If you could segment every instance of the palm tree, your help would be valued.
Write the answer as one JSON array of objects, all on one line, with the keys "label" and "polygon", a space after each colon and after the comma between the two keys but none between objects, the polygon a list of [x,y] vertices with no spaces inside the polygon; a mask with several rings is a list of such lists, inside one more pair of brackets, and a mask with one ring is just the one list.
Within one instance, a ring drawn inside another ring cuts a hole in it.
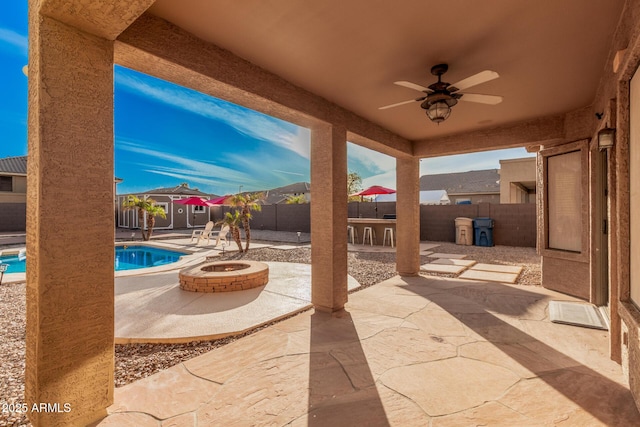
[{"label": "palm tree", "polygon": [[224,218],[216,223],[219,225],[228,225],[232,236],[238,247],[240,253],[244,252],[243,251],[242,244],[240,235],[239,226],[242,221],[241,213],[236,210],[232,213],[230,212],[226,212]]},{"label": "palm tree", "polygon": [[[141,230],[141,234],[144,241],[150,240],[153,227],[155,224],[155,216],[160,216],[166,219],[166,215],[163,208],[156,205],[156,201],[146,196],[144,198],[140,198],[134,195],[129,195],[123,203],[124,210],[137,209],[138,221]],[[145,212],[147,215],[147,230],[145,234],[144,223]]]},{"label": "palm tree", "polygon": [[144,198],[140,198],[134,195],[129,195],[122,205],[125,210],[137,209],[138,223],[139,224],[143,240],[147,240],[145,235],[144,224],[144,215],[146,211],[155,201],[151,199],[146,196]]},{"label": "palm tree", "polygon": [[166,219],[166,214],[164,208],[157,205],[153,204],[146,209],[147,217],[147,236],[145,240],[150,240],[155,222],[156,221],[155,216],[159,216]]},{"label": "palm tree", "polygon": [[244,194],[239,194],[232,196],[229,202],[232,205],[240,208],[240,217],[242,222],[246,240],[244,252],[248,252],[251,238],[250,233],[250,227],[249,223],[252,216],[251,213],[252,210],[261,211],[261,203],[265,197],[263,193],[246,193]]}]

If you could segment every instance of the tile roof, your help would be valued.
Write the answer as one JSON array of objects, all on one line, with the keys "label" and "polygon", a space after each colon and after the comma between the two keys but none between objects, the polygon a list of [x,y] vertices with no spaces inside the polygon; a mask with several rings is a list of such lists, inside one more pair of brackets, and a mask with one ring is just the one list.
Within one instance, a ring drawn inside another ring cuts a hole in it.
[{"label": "tile roof", "polygon": [[468,172],[426,175],[420,176],[420,190],[446,190],[448,194],[490,193],[500,193],[500,181],[499,169],[491,169],[489,170],[470,171]]},{"label": "tile roof", "polygon": [[0,174],[7,174],[26,175],[27,171],[27,156],[19,156],[15,157],[9,157],[0,159]]},{"label": "tile roof", "polygon": [[286,202],[287,196],[297,194],[310,194],[310,183],[306,182],[298,182],[292,184],[267,190],[263,192],[266,195],[265,204],[277,204]]},{"label": "tile roof", "polygon": [[[184,195],[201,196],[209,198],[210,194],[201,191],[197,189],[190,188],[182,185],[179,185],[174,187],[158,188],[145,191],[132,193],[133,194],[164,194],[169,195],[173,194],[180,195]],[[215,197],[215,194],[210,196]]]}]

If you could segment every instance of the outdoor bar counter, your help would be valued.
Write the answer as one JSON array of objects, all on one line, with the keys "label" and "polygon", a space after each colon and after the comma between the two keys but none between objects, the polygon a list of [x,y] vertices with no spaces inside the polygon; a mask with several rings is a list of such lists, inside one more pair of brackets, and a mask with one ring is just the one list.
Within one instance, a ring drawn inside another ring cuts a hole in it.
[{"label": "outdoor bar counter", "polygon": [[[383,245],[384,229],[388,227],[393,228],[394,238],[394,244],[395,246],[396,223],[396,219],[366,218],[348,218],[348,225],[354,226],[357,231],[357,237],[356,244],[362,244],[363,238],[364,227],[372,226],[375,234],[374,245]],[[387,246],[389,246],[389,242],[387,239]],[[369,245],[369,241],[367,239],[367,245]]]}]

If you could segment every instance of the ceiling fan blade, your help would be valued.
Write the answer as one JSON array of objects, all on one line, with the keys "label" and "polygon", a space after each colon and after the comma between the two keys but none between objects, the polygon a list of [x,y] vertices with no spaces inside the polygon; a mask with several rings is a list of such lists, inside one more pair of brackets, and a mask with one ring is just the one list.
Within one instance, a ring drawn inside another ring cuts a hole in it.
[{"label": "ceiling fan blade", "polygon": [[414,83],[406,81],[395,81],[394,84],[408,88],[416,90],[422,92],[430,93],[433,91],[432,90],[426,87],[424,87]]},{"label": "ceiling fan blade", "polygon": [[496,71],[485,70],[462,80],[449,86],[448,89],[451,92],[460,91],[495,79],[499,77],[499,75]]},{"label": "ceiling fan blade", "polygon": [[421,100],[421,98],[417,99],[414,99],[397,103],[380,107],[377,109],[382,110],[392,108],[403,105],[415,102],[419,100]]},{"label": "ceiling fan blade", "polygon": [[468,93],[464,93],[460,99],[460,100],[464,101],[480,103],[484,104],[495,105],[501,103],[503,99],[501,96],[493,95],[478,94]]}]

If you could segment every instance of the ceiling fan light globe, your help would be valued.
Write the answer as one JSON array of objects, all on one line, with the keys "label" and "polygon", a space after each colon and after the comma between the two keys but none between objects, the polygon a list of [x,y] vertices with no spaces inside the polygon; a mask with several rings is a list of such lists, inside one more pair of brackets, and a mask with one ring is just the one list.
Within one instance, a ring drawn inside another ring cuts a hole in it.
[{"label": "ceiling fan light globe", "polygon": [[426,113],[430,120],[438,124],[442,122],[448,118],[451,112],[451,109],[446,101],[439,101],[430,105],[426,112]]}]

